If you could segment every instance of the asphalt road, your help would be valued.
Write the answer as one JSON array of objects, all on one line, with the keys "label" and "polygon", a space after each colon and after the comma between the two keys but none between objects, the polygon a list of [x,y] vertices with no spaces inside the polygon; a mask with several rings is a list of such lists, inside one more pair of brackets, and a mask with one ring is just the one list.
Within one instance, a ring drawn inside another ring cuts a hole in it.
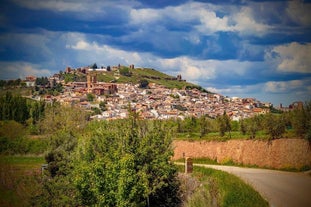
[{"label": "asphalt road", "polygon": [[262,197],[266,199],[269,203],[271,207],[311,207],[311,176],[304,173],[299,173],[271,170],[250,168],[246,168],[227,166],[214,165],[194,164],[196,166],[200,166],[217,169],[231,173],[239,177],[247,183],[251,185],[254,189],[260,193]]}]

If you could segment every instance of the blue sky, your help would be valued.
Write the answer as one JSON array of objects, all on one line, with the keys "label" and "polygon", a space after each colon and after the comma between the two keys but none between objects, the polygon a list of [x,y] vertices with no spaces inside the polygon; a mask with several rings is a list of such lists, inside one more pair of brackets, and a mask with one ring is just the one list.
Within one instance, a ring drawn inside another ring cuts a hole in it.
[{"label": "blue sky", "polygon": [[141,0],[32,0],[1,0],[0,7],[0,79],[23,78],[27,75],[47,76],[65,69],[66,66],[77,67],[90,65],[95,62],[101,66],[122,64],[126,65],[133,64],[137,67],[151,67],[171,75],[181,74],[184,79],[202,86],[210,91],[233,97],[250,97],[273,103],[276,107],[280,103],[287,105],[294,101],[302,101],[311,100],[311,3],[307,1],[255,1],[239,0],[224,1],[214,0],[210,1],[166,0],[153,1]]}]

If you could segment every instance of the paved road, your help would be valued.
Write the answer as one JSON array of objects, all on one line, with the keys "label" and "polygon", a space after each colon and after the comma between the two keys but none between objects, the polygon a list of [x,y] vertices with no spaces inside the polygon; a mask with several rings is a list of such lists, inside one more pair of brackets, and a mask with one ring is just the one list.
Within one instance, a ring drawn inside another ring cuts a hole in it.
[{"label": "paved road", "polygon": [[296,173],[262,169],[246,168],[227,166],[212,165],[194,164],[196,166],[200,166],[222,170],[233,174],[243,179],[247,183],[248,183],[266,199],[269,203],[271,207],[311,207],[311,176],[304,173]]}]

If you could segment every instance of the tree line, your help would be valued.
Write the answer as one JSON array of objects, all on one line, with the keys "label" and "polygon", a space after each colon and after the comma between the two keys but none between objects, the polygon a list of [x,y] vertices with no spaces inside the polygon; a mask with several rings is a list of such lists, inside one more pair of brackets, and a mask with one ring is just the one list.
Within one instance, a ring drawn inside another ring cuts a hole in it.
[{"label": "tree line", "polygon": [[22,80],[19,78],[15,80],[0,80],[0,87],[9,87],[20,86],[22,84]]},{"label": "tree line", "polygon": [[194,117],[187,117],[183,120],[179,119],[170,120],[171,123],[176,133],[176,137],[185,134],[190,138],[198,134],[200,138],[208,137],[209,133],[219,133],[219,137],[226,137],[230,140],[232,132],[239,132],[242,136],[248,136],[251,140],[257,137],[260,131],[270,139],[282,138],[285,133],[291,131],[293,136],[306,139],[311,140],[311,102],[306,102],[303,108],[281,113],[270,113],[263,115],[259,115],[249,118],[242,119],[238,121],[232,121],[226,113],[216,118],[211,118],[207,116],[202,116],[198,118]]},{"label": "tree line", "polygon": [[19,95],[14,95],[10,92],[7,92],[4,96],[0,96],[0,120],[14,120],[19,123],[26,124],[27,119],[31,119],[31,122],[34,124],[38,122],[40,118],[44,115],[45,103],[43,102],[33,101],[23,97]]}]

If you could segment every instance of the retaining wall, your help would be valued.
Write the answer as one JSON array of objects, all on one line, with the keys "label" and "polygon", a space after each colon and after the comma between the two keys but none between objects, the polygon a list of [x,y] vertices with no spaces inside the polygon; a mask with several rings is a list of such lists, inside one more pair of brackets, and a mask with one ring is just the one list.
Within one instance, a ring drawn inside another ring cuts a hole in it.
[{"label": "retaining wall", "polygon": [[266,167],[279,169],[284,168],[294,168],[298,169],[305,166],[311,166],[311,151],[309,142],[307,140],[299,139],[279,139],[268,142],[269,141],[249,140],[232,140],[224,142],[208,141],[173,141],[174,151],[174,155],[173,159],[175,160],[183,157],[184,152],[186,157],[199,158],[205,157],[216,160],[221,163],[231,160],[234,162],[249,165],[256,165],[260,167]]}]

